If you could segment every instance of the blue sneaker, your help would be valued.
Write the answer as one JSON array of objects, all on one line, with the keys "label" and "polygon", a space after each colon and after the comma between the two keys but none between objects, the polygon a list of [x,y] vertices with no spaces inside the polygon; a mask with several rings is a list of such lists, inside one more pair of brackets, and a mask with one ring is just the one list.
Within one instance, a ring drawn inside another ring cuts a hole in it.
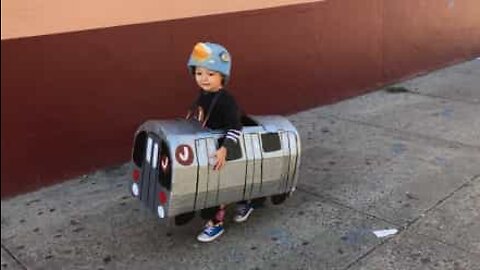
[{"label": "blue sneaker", "polygon": [[220,236],[224,233],[224,229],[222,224],[220,224],[214,225],[209,222],[205,227],[203,231],[197,236],[197,240],[201,242],[210,242],[214,240]]},{"label": "blue sneaker", "polygon": [[237,212],[235,216],[234,217],[234,221],[238,223],[240,223],[246,221],[251,213],[252,213],[254,209],[251,203],[243,203],[241,204],[237,204]]}]

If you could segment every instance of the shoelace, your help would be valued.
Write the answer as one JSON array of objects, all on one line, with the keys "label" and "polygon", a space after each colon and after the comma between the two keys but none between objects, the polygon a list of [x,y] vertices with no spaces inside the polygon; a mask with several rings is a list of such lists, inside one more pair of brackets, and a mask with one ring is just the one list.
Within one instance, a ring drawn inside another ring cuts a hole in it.
[{"label": "shoelace", "polygon": [[246,206],[241,206],[243,207],[239,209],[241,210],[239,211],[242,216],[243,216],[247,213],[250,208],[248,205],[244,205]]},{"label": "shoelace", "polygon": [[205,232],[206,234],[210,234],[214,231],[215,227],[216,226],[209,226],[205,229]]}]

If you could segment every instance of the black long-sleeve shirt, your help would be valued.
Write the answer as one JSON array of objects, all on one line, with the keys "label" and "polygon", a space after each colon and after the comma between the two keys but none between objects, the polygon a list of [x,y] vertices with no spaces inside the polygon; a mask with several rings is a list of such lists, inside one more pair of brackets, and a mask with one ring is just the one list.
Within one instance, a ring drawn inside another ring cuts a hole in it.
[{"label": "black long-sleeve shirt", "polygon": [[[214,92],[201,91],[199,96],[193,108],[196,112],[197,118],[200,122],[204,122],[206,120],[205,126],[211,129],[219,129],[224,130],[225,134],[222,145],[227,148],[227,152],[239,143],[239,139],[241,135],[242,126],[241,121],[241,112],[233,96],[225,89],[221,89],[220,91]],[[213,107],[211,107],[214,101]]]}]

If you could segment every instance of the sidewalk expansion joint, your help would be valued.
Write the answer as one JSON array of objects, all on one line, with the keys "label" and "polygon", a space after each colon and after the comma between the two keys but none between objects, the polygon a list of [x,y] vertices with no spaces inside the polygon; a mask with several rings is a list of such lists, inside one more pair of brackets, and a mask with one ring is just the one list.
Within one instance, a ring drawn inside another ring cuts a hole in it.
[{"label": "sidewalk expansion joint", "polygon": [[[365,216],[385,222],[399,227],[402,227],[393,222],[362,211],[354,208],[351,206],[342,203],[335,199],[335,198],[323,196],[312,191],[306,190],[299,186],[297,186],[297,191],[302,192],[321,199],[328,203],[342,207]],[[390,237],[392,238],[387,238],[383,240],[378,244],[375,245],[367,251],[347,265],[343,270],[347,270],[353,266],[358,262],[373,252],[378,248],[382,246],[389,241],[395,237]],[[401,233],[403,229],[399,229],[399,233]]]},{"label": "sidewalk expansion joint", "polygon": [[442,244],[447,246],[452,247],[461,251],[467,253],[471,255],[480,256],[480,253],[474,252],[471,251],[455,244],[450,243],[445,241],[428,235],[423,233],[418,233],[414,232],[414,234],[421,236],[432,241],[435,241]]},{"label": "sidewalk expansion joint", "polygon": [[426,210],[419,216],[411,221],[412,222],[407,223],[406,228],[409,227],[415,223],[427,214],[432,211],[454,195],[458,192],[472,183],[477,177],[478,176],[474,176],[467,180],[461,185],[447,195],[443,198],[442,198],[436,203],[432,206]]},{"label": "sidewalk expansion joint", "polygon": [[328,203],[330,203],[350,210],[365,216],[367,216],[374,219],[382,221],[389,224],[394,225],[398,227],[402,226],[394,222],[381,217],[376,216],[366,212],[364,212],[351,206],[338,201],[338,200],[332,197],[321,195],[311,191],[304,189],[299,185],[298,187],[297,185],[297,191],[300,191],[307,194],[321,199]]},{"label": "sidewalk expansion joint", "polygon": [[[346,266],[343,270],[347,270],[353,266],[373,252],[377,249],[385,244],[392,239],[396,238],[406,233],[410,227],[421,219],[426,216],[426,214],[433,210],[451,197],[456,193],[467,186],[472,182],[479,178],[479,174],[471,178],[464,183],[449,194],[440,200],[434,205],[425,211],[406,225],[402,227],[400,227],[399,232],[395,237],[386,238],[385,240],[378,244],[374,246],[366,252]],[[445,242],[435,238],[421,234],[416,233],[414,234],[420,235],[430,240],[435,241],[460,250],[473,255],[477,255],[479,254],[464,249],[457,246],[453,244]],[[305,191],[303,192],[310,193]],[[373,216],[368,214],[366,215]],[[376,218],[378,217],[372,216]]]},{"label": "sidewalk expansion joint", "polygon": [[[7,249],[3,243],[2,242],[1,247],[15,262],[24,269],[27,270],[28,268],[13,254],[8,248]],[[2,267],[3,269],[3,266]]]},{"label": "sidewalk expansion joint", "polygon": [[387,238],[380,242],[379,244],[375,245],[367,251],[357,258],[355,259],[344,268],[344,270],[348,270],[349,269],[372,253],[376,250],[381,247],[392,239],[396,238],[394,237],[389,237],[391,238]]},{"label": "sidewalk expansion joint", "polygon": [[333,114],[327,114],[318,116],[318,118],[328,119],[332,119],[332,118],[336,120],[349,122],[360,125],[382,129],[395,134],[398,134],[410,137],[415,138],[438,142],[446,145],[450,147],[457,147],[462,148],[473,149],[480,152],[480,145],[473,145],[441,138],[437,137],[430,136],[418,133],[405,131],[394,128],[384,126],[358,120],[355,120],[338,116]]},{"label": "sidewalk expansion joint", "polygon": [[445,100],[457,102],[464,103],[472,105],[479,105],[480,103],[480,101],[475,101],[477,100],[471,101],[473,100],[458,99],[447,97],[430,94],[423,93],[415,91],[409,90],[406,93],[412,94],[420,96],[428,97],[432,98]]},{"label": "sidewalk expansion joint", "polygon": [[[332,197],[327,197],[308,190],[304,189],[297,185],[297,191],[303,192],[310,195],[321,199],[328,203],[329,203],[348,209],[352,211],[368,217],[382,221],[386,223],[391,224],[399,228],[399,233],[397,236],[401,234],[403,229],[402,226],[395,223],[384,218],[378,217],[374,215],[364,212],[353,207],[349,205],[344,204]],[[392,238],[387,238],[383,240],[378,244],[375,245],[367,251],[347,265],[343,270],[347,270],[353,266],[361,260],[366,257],[380,247],[395,237],[390,237]]]}]

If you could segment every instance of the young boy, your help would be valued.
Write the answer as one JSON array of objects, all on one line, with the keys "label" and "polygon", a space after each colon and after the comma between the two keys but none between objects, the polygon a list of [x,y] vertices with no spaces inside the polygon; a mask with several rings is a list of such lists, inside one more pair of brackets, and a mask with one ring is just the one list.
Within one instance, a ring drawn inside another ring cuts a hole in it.
[{"label": "young boy", "polygon": [[[230,78],[231,62],[231,58],[229,52],[222,46],[218,44],[201,42],[196,44],[188,62],[188,66],[196,81],[201,90],[198,98],[189,111],[187,118],[194,116],[206,127],[213,129],[220,129],[225,131],[224,137],[215,155],[216,161],[213,169],[220,170],[225,165],[228,152],[239,143],[242,126],[240,119],[240,111],[234,98],[224,88]],[[224,233],[224,229],[223,225],[226,205],[220,205],[216,213],[214,218],[208,221],[204,229],[197,237],[198,241],[205,242],[209,242],[214,240]],[[237,212],[234,218],[234,222],[244,222],[252,212],[253,208],[250,202],[237,203]]]}]

